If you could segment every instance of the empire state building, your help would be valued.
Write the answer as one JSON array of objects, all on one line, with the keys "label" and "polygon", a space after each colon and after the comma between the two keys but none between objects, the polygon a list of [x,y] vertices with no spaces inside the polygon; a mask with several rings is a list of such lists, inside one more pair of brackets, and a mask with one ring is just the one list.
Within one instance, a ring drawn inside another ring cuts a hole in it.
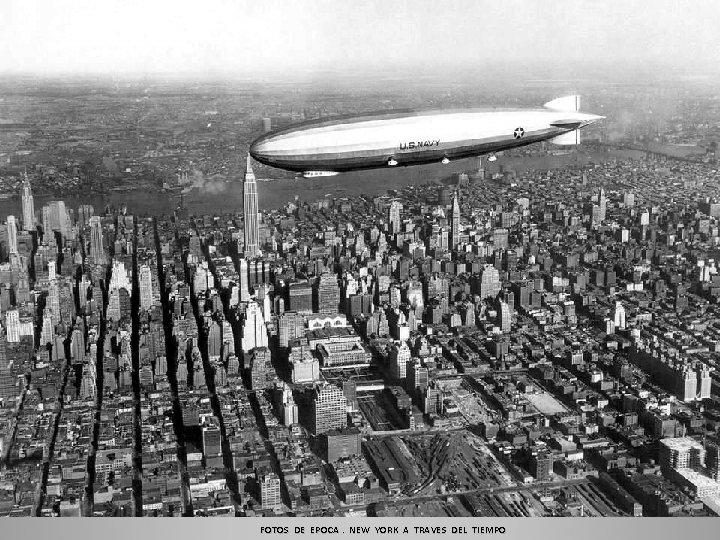
[{"label": "empire state building", "polygon": [[250,163],[250,156],[248,155],[243,187],[244,201],[244,239],[245,241],[244,254],[245,259],[251,259],[259,256],[259,227],[257,186],[255,176]]}]

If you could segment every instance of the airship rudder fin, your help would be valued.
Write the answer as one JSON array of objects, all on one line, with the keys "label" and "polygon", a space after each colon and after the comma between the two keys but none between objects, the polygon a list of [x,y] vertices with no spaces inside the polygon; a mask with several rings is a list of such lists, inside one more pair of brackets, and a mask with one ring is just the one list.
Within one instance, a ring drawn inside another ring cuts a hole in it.
[{"label": "airship rudder fin", "polygon": [[550,139],[551,143],[562,146],[572,146],[580,144],[580,132],[577,130],[573,130],[562,134]]},{"label": "airship rudder fin", "polygon": [[550,110],[561,112],[579,112],[580,108],[580,95],[571,95],[568,96],[557,98],[544,104],[543,107]]}]

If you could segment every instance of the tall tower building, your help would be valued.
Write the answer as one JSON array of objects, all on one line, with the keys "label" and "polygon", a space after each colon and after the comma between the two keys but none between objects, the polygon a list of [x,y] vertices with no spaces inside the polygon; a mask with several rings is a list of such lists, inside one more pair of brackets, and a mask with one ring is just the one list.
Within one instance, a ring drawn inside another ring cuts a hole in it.
[{"label": "tall tower building", "polygon": [[74,361],[74,363],[82,363],[85,357],[86,350],[86,346],[85,337],[83,331],[79,328],[75,328],[72,333],[71,338],[71,357]]},{"label": "tall tower building", "polygon": [[469,326],[471,327],[475,326],[476,322],[475,313],[475,305],[469,302],[465,307],[464,315],[464,319],[463,321],[465,326]]},{"label": "tall tower building", "polygon": [[140,305],[143,310],[146,310],[151,308],[153,304],[152,275],[150,267],[146,264],[143,264],[139,270]]},{"label": "tall tower building", "polygon": [[20,322],[19,313],[17,309],[12,309],[5,312],[5,321],[7,340],[8,343],[16,343],[20,341]]},{"label": "tall tower building", "polygon": [[428,368],[423,365],[419,359],[417,359],[408,366],[408,381],[411,389],[416,392],[419,390],[422,391],[429,385],[429,377]]},{"label": "tall tower building", "polygon": [[606,218],[607,202],[605,193],[604,188],[601,188],[599,194],[598,200],[599,212],[598,219],[599,217],[600,222],[604,222]]},{"label": "tall tower building", "polygon": [[293,397],[292,389],[287,384],[283,383],[283,395],[282,399],[283,407],[283,425],[290,426],[298,423],[299,411]]},{"label": "tall tower building", "polygon": [[289,309],[301,313],[312,313],[312,286],[306,281],[303,281],[289,284],[288,288],[289,302]]},{"label": "tall tower building", "polygon": [[451,243],[450,247],[453,251],[457,246],[459,242],[460,216],[460,210],[457,195],[456,193],[453,199],[451,218]]},{"label": "tall tower building", "polygon": [[391,234],[397,234],[401,229],[401,213],[403,208],[402,204],[398,201],[395,200],[391,202],[388,212],[389,212],[388,217],[389,225]]},{"label": "tall tower building", "polygon": [[56,280],[51,280],[49,284],[48,296],[46,302],[46,312],[48,309],[54,326],[60,322],[60,301],[59,286]]},{"label": "tall tower building", "polygon": [[711,396],[712,380],[711,373],[711,369],[707,365],[703,365],[697,370],[698,390],[697,399],[703,400],[704,399],[709,399]]},{"label": "tall tower building", "polygon": [[317,306],[319,314],[330,315],[337,314],[339,310],[340,298],[340,289],[337,277],[334,273],[325,273],[320,276],[317,289]]},{"label": "tall tower building", "polygon": [[105,264],[105,255],[103,243],[103,235],[101,218],[98,216],[93,216],[89,218],[90,228],[90,255],[92,259],[92,263],[98,265]]},{"label": "tall tower building", "polygon": [[615,307],[613,314],[613,318],[616,329],[626,329],[626,314],[625,309],[622,303],[616,300]]},{"label": "tall tower building", "polygon": [[246,353],[252,349],[258,347],[268,347],[268,339],[266,327],[261,308],[256,302],[250,302],[247,307],[245,314],[245,319],[243,325],[243,335],[241,339],[242,350]]},{"label": "tall tower building", "polygon": [[395,379],[404,380],[407,375],[407,367],[411,360],[411,352],[406,342],[402,341],[400,344],[396,344],[391,351],[390,356],[390,369]]},{"label": "tall tower building", "polygon": [[249,285],[248,262],[246,258],[242,258],[239,260],[240,288],[240,301],[245,302],[249,301],[250,297]]},{"label": "tall tower building", "polygon": [[326,383],[317,387],[313,401],[313,433],[316,435],[322,434],[333,429],[342,428],[347,426],[347,400],[342,389],[332,384]]},{"label": "tall tower building", "polygon": [[47,206],[42,206],[42,220],[43,242],[49,245],[55,242],[53,233],[50,224],[50,208]]},{"label": "tall tower building", "polygon": [[267,509],[272,509],[282,507],[281,490],[281,482],[279,478],[276,474],[271,472],[262,476],[260,481],[261,501],[262,508]]},{"label": "tall tower building", "polygon": [[268,378],[268,374],[273,374],[273,369],[271,361],[271,353],[268,347],[257,347],[251,351],[250,360],[250,376],[251,388],[254,390],[261,390],[266,388],[272,383]]},{"label": "tall tower building", "polygon": [[501,290],[501,282],[499,272],[495,267],[489,264],[485,264],[483,267],[479,285],[481,298],[495,298]]},{"label": "tall tower building", "polygon": [[78,210],[77,217],[78,225],[81,229],[89,225],[89,221],[92,216],[94,216],[94,207],[91,205],[79,205]]},{"label": "tall tower building", "polygon": [[59,231],[63,237],[67,235],[68,217],[64,201],[51,201],[48,203],[49,211],[49,228],[55,231]]},{"label": "tall tower building", "polygon": [[245,244],[244,251],[246,259],[251,259],[259,255],[259,227],[257,186],[255,176],[251,166],[250,157],[248,154],[246,170],[243,187],[244,199],[244,236]]},{"label": "tall tower building", "polygon": [[52,320],[50,316],[50,310],[47,306],[44,310],[43,317],[40,342],[41,347],[43,347],[50,343],[52,343],[54,334],[54,326]]},{"label": "tall tower building", "polygon": [[288,347],[290,341],[303,335],[305,323],[303,316],[295,312],[288,311],[281,314],[279,314],[277,323],[278,329],[278,337],[280,347]]},{"label": "tall tower building", "polygon": [[694,401],[697,396],[698,381],[697,380],[697,374],[691,367],[686,365],[680,374],[681,380],[681,384],[680,389],[682,393],[679,396],[683,401],[687,402]]},{"label": "tall tower building", "polygon": [[17,225],[15,217],[11,215],[7,215],[7,227],[8,247],[8,251],[10,255],[14,254],[18,254],[17,239]]},{"label": "tall tower building", "polygon": [[130,293],[132,290],[132,283],[124,264],[122,261],[114,260],[112,270],[110,283],[108,289],[110,290],[114,289],[125,288]]},{"label": "tall tower building", "polygon": [[26,173],[25,172],[22,188],[21,198],[22,202],[22,219],[23,217],[22,225],[24,231],[35,231],[35,214],[34,199],[33,197],[30,183]]},{"label": "tall tower building", "polygon": [[498,325],[500,328],[501,332],[505,333],[510,332],[512,323],[512,313],[510,305],[506,302],[502,301],[501,300],[498,312]]},{"label": "tall tower building", "polygon": [[710,444],[707,448],[705,458],[709,476],[716,481],[720,481],[720,447],[716,444]]},{"label": "tall tower building", "polygon": [[56,265],[56,261],[53,259],[51,259],[47,261],[47,264],[48,280],[51,281],[55,280],[57,277]]},{"label": "tall tower building", "polygon": [[623,201],[626,208],[631,208],[635,206],[635,196],[633,192],[628,192],[624,193]]}]

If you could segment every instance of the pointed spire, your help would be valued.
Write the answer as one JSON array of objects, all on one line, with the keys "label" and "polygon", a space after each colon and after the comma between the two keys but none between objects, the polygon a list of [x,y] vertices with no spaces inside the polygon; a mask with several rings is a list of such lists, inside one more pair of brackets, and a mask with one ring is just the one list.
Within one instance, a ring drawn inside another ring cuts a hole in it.
[{"label": "pointed spire", "polygon": [[250,179],[251,176],[254,181],[254,173],[251,164],[251,157],[249,153],[247,154],[246,165],[246,169],[245,176],[246,180]]},{"label": "pointed spire", "polygon": [[259,256],[259,235],[258,231],[259,227],[258,204],[257,186],[255,176],[251,166],[251,156],[247,154],[246,170],[243,187],[244,195],[244,229],[245,249],[244,253],[246,259],[251,259]]}]

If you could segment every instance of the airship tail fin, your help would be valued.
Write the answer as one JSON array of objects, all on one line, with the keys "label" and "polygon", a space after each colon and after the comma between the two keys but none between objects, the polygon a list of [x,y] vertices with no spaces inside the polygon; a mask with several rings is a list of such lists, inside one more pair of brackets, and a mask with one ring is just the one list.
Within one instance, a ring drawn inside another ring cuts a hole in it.
[{"label": "airship tail fin", "polygon": [[544,108],[560,112],[578,112],[580,109],[580,95],[571,95],[552,100],[544,104]]},{"label": "airship tail fin", "polygon": [[567,132],[550,139],[550,142],[554,144],[563,146],[576,145],[580,145],[580,133],[578,129],[571,131]]}]

